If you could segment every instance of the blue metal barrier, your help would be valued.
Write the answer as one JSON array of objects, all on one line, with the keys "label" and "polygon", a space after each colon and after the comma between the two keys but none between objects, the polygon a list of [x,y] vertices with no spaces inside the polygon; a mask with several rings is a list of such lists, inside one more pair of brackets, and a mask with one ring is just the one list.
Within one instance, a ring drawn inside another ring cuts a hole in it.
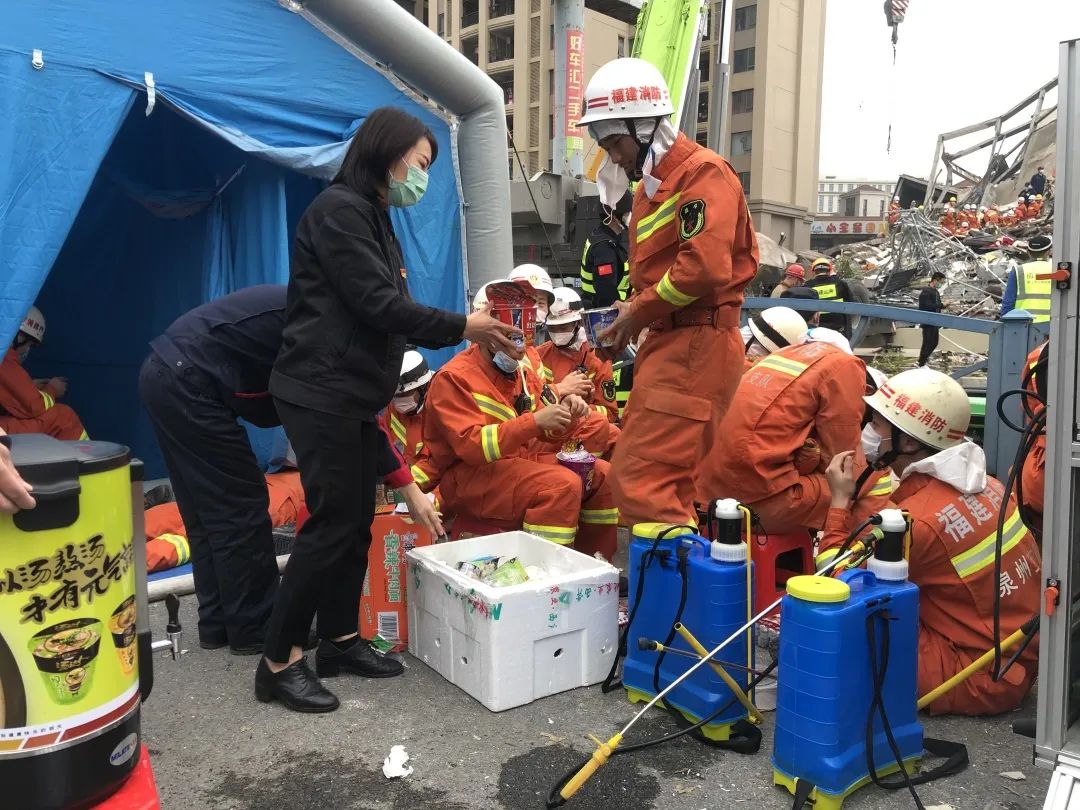
[{"label": "blue metal barrier", "polygon": [[[782,305],[801,312],[829,312],[860,316],[864,325],[870,317],[906,323],[934,326],[989,335],[989,348],[986,360],[952,372],[952,376],[958,379],[984,367],[987,373],[986,410],[984,443],[989,473],[998,477],[1006,477],[1019,443],[1019,434],[1002,424],[997,411],[997,402],[1003,392],[1021,387],[1021,377],[1027,355],[1036,344],[1046,339],[1049,324],[1034,325],[1028,312],[1024,310],[1013,310],[995,321],[929,312],[911,308],[882,305],[786,298],[781,299],[750,297],[745,299],[743,310],[744,323],[750,312]],[[1013,397],[1006,403],[1005,414],[1018,425],[1021,420],[1021,407],[1018,397]],[[853,344],[857,343],[861,333],[853,336]]]}]

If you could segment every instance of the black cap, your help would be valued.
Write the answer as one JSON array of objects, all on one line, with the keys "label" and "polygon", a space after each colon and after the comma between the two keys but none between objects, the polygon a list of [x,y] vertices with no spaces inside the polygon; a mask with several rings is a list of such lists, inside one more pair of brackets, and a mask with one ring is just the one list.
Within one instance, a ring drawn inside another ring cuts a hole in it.
[{"label": "black cap", "polygon": [[1052,238],[1044,235],[1038,235],[1028,240],[1028,248],[1031,253],[1040,253],[1048,251],[1052,246]]}]

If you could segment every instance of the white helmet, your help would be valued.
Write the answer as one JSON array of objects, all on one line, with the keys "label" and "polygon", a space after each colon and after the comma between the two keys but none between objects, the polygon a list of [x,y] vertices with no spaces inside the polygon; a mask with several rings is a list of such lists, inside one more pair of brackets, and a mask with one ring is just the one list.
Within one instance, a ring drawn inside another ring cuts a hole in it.
[{"label": "white helmet", "polygon": [[650,62],[635,58],[618,58],[603,65],[597,70],[585,89],[583,101],[584,114],[578,121],[578,125],[588,125],[600,121],[643,118],[655,118],[673,113],[674,109],[666,81],[660,71]]},{"label": "white helmet", "polygon": [[487,288],[491,282],[489,282],[480,287],[480,288],[475,295],[472,304],[472,312],[478,312],[483,311],[487,309],[489,304],[487,293]]},{"label": "white helmet", "polygon": [[19,332],[23,333],[35,342],[39,344],[43,342],[46,326],[44,317],[40,310],[35,306],[31,306],[23,320],[19,328]]},{"label": "white helmet", "polygon": [[572,287],[560,287],[555,289],[554,294],[555,299],[551,306],[546,322],[550,326],[556,326],[579,322],[581,318],[581,312],[582,300],[580,296]]},{"label": "white helmet", "polygon": [[433,374],[424,357],[418,351],[410,350],[404,353],[396,395],[402,395],[422,387],[431,381]]},{"label": "white helmet", "polygon": [[748,324],[751,332],[758,341],[771,353],[788,346],[798,345],[804,342],[807,332],[807,325],[803,317],[796,311],[788,307],[779,306],[768,308],[750,318]]},{"label": "white helmet", "polygon": [[522,280],[529,282],[535,290],[546,293],[549,308],[555,299],[554,290],[549,274],[541,267],[535,264],[523,264],[514,268],[508,280],[516,282]]},{"label": "white helmet", "polygon": [[902,432],[933,448],[944,450],[962,443],[969,424],[971,415],[969,400],[962,386],[946,374],[927,368],[918,368],[902,372],[890,378],[873,394],[864,398],[868,405]]}]

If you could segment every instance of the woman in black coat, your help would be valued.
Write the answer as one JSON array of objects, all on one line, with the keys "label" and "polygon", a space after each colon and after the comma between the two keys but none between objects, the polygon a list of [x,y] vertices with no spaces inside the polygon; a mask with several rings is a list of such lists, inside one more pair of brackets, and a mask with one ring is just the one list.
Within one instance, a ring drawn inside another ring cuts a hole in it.
[{"label": "woman in black coat", "polygon": [[263,702],[276,699],[297,712],[327,712],[340,704],[305,664],[302,648],[314,616],[318,614],[316,668],[320,677],[349,672],[366,677],[389,677],[402,673],[401,663],[378,655],[358,634],[358,610],[375,508],[376,462],[387,439],[375,420],[394,394],[406,341],[433,348],[455,345],[464,339],[511,350],[514,330],[483,313],[464,315],[420,305],[410,298],[402,253],[387,208],[416,204],[426,189],[428,169],[439,153],[434,137],[419,119],[389,106],[372,112],[357,132],[335,181],[312,202],[298,225],[292,258],[284,338],[269,385],[275,406],[296,453],[310,517],[299,532],[279,588],[255,682],[256,697]]}]

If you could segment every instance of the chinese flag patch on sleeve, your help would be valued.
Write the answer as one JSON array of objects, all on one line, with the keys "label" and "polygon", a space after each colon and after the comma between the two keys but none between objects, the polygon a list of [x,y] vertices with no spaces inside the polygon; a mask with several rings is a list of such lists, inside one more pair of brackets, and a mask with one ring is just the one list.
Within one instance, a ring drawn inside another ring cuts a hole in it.
[{"label": "chinese flag patch on sleeve", "polygon": [[598,266],[598,274],[601,276],[608,276],[614,274],[614,266],[611,264],[604,264]]}]

